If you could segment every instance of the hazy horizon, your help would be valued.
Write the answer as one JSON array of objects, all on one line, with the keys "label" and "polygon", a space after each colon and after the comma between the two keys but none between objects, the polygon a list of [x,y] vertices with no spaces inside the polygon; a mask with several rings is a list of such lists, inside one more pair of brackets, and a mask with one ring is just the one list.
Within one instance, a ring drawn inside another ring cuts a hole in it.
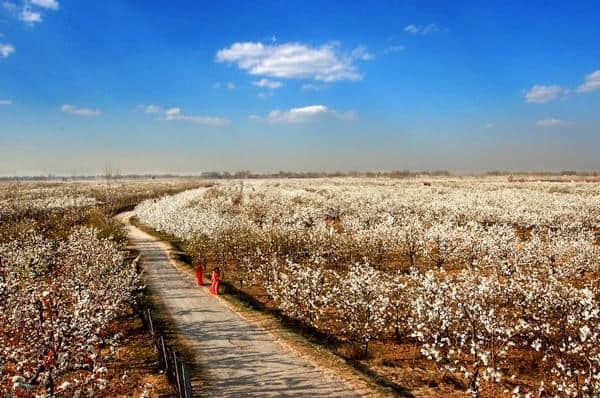
[{"label": "hazy horizon", "polygon": [[250,170],[256,172],[294,171],[441,170],[467,174],[495,170],[600,170],[600,26],[597,22],[600,6],[597,2],[533,2],[509,4],[502,2],[404,2],[329,4],[320,2],[226,1],[215,4],[188,2],[137,2],[118,0],[94,3],[65,0],[10,0],[0,3],[0,176],[102,174],[106,164],[117,165],[122,174],[152,174]]}]

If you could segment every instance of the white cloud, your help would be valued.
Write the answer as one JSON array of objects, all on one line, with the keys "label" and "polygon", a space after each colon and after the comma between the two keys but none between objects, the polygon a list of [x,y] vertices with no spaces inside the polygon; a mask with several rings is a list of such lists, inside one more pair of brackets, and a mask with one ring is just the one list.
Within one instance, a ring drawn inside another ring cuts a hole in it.
[{"label": "white cloud", "polygon": [[23,21],[29,24],[33,24],[42,22],[42,17],[41,13],[33,11],[28,7],[24,7],[20,14],[19,13],[19,18]]},{"label": "white cloud", "polygon": [[144,112],[153,114],[154,113],[163,113],[164,111],[165,110],[161,107],[156,105],[148,105],[144,108]]},{"label": "white cloud", "polygon": [[443,28],[434,23],[429,24],[421,26],[413,24],[407,25],[404,29],[404,31],[410,34],[417,35],[427,35],[439,32],[445,32],[448,30],[445,28]]},{"label": "white cloud", "polygon": [[556,100],[560,96],[564,96],[568,94],[569,90],[557,85],[546,86],[542,85],[535,85],[526,93],[525,98],[527,103],[545,103],[550,102]]},{"label": "white cloud", "polygon": [[310,83],[306,83],[308,84],[304,84],[301,86],[302,90],[306,90],[308,91],[310,90],[315,91],[319,91],[324,89],[328,87],[327,85],[318,85]]},{"label": "white cloud", "polygon": [[584,83],[577,88],[577,91],[581,93],[586,92],[590,92],[600,90],[600,70],[596,70],[596,71],[586,76]]},{"label": "white cloud", "polygon": [[351,57],[358,60],[367,61],[374,59],[374,55],[368,52],[366,46],[362,45],[360,45],[353,49],[351,53]]},{"label": "white cloud", "polygon": [[535,124],[539,127],[553,127],[558,126],[563,124],[563,121],[559,119],[554,118],[550,118],[548,119],[538,120]]},{"label": "white cloud", "polygon": [[12,103],[12,101],[10,100],[0,100],[0,106],[5,105],[11,105]]},{"label": "white cloud", "polygon": [[66,104],[61,107],[61,111],[65,113],[81,116],[87,116],[85,117],[93,116],[97,116],[101,114],[101,111],[97,109],[81,108],[79,108],[75,106],[67,104]]},{"label": "white cloud", "polygon": [[19,2],[5,1],[1,4],[12,16],[28,24],[32,25],[43,21],[43,12],[47,10],[53,10],[55,11],[59,9],[59,3],[55,0],[23,0]]},{"label": "white cloud", "polygon": [[30,0],[31,4],[44,8],[53,10],[57,10],[59,7],[59,3],[55,0]]},{"label": "white cloud", "polygon": [[181,109],[177,107],[173,107],[175,108],[170,108],[165,111],[164,112],[165,116],[167,119],[171,118],[175,118],[179,116],[181,116]]},{"label": "white cloud", "polygon": [[204,125],[215,126],[223,126],[229,124],[229,120],[224,118],[207,116],[202,116],[186,115],[182,114],[179,108],[175,108],[168,110],[165,114],[165,120],[173,120],[186,121]]},{"label": "white cloud", "polygon": [[488,128],[488,129],[493,127],[493,124],[491,123],[486,123],[485,127]]},{"label": "white cloud", "polygon": [[294,124],[310,122],[331,118],[350,121],[356,119],[356,114],[352,111],[341,113],[330,109],[323,105],[313,105],[299,108],[293,108],[287,111],[274,110],[269,113],[265,119],[271,123]]},{"label": "white cloud", "polygon": [[419,33],[420,30],[416,25],[412,24],[407,26],[404,28],[404,31],[412,34],[416,34]]},{"label": "white cloud", "polygon": [[219,82],[215,82],[212,87],[215,89],[226,88],[230,90],[232,90],[236,88],[236,85],[232,82],[227,82],[223,83]]},{"label": "white cloud", "polygon": [[172,121],[178,120],[181,121],[186,121],[204,125],[217,126],[229,125],[229,120],[224,118],[208,116],[185,115],[179,107],[166,108],[156,105],[148,105],[144,107],[144,112],[151,114],[158,114],[162,115],[161,120]]},{"label": "white cloud", "polygon": [[366,60],[373,57],[362,47],[357,47],[349,54],[342,54],[339,49],[339,45],[335,43],[314,47],[301,43],[265,44],[258,42],[237,42],[227,48],[219,50],[216,55],[216,62],[235,63],[241,69],[245,70],[252,75],[280,78],[315,79],[313,80],[330,82],[342,80],[360,80],[362,77],[353,63],[357,60]]},{"label": "white cloud", "polygon": [[272,90],[268,90],[270,91],[262,91],[257,94],[257,97],[261,99],[266,99],[266,98],[274,96],[274,94]]},{"label": "white cloud", "polygon": [[401,45],[393,45],[388,47],[384,50],[385,55],[386,54],[395,53],[403,51],[405,48],[405,46]]},{"label": "white cloud", "polygon": [[247,117],[251,120],[261,120],[263,119],[259,116],[254,114],[252,114]]},{"label": "white cloud", "polygon": [[2,4],[3,7],[8,11],[13,14],[16,14],[18,6],[13,2],[8,1],[4,1]]},{"label": "white cloud", "polygon": [[5,58],[9,57],[13,52],[14,54],[15,48],[10,44],[0,44],[0,58]]},{"label": "white cloud", "polygon": [[270,80],[265,78],[261,79],[262,80],[252,82],[252,84],[258,87],[265,88],[276,89],[281,87],[282,83],[278,81]]}]

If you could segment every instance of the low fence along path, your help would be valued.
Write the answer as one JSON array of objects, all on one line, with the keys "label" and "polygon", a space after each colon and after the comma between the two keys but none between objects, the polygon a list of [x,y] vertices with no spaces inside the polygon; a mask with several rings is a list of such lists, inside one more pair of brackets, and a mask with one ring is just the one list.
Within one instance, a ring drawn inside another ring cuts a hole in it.
[{"label": "low fence along path", "polygon": [[140,253],[146,281],[153,295],[157,296],[162,306],[172,320],[176,332],[189,346],[202,375],[203,381],[200,386],[194,386],[194,396],[235,397],[350,397],[360,396],[333,375],[278,343],[275,337],[259,326],[242,318],[220,299],[209,294],[207,287],[199,288],[192,277],[176,268],[169,256],[170,245],[142,231],[128,222],[133,213],[123,213],[118,217],[126,224],[132,246]]}]

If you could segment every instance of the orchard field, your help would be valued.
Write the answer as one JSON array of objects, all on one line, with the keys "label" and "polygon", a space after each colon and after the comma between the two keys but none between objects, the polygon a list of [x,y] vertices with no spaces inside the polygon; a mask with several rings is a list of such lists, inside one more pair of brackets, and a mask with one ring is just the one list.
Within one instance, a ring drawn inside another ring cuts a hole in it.
[{"label": "orchard field", "polygon": [[145,181],[43,182],[0,182],[0,397],[105,396],[156,396],[157,383],[169,390],[165,379],[152,364],[156,354],[152,351],[150,338],[141,331],[134,309],[139,306],[143,286],[136,257],[125,248],[126,235],[121,225],[111,217],[123,209],[131,208],[141,200],[200,186],[192,181]]},{"label": "orchard field", "polygon": [[[214,185],[142,202],[134,211],[139,221],[154,229],[179,238],[197,263],[223,268],[225,280],[303,327],[341,342],[336,348],[341,355],[364,364],[379,374],[410,389],[429,388],[450,396],[496,397],[599,397],[600,393],[600,253],[598,242],[600,227],[600,184],[580,182],[509,181],[505,177],[490,178],[377,179],[351,178],[220,181]],[[118,298],[127,298],[123,286],[133,286],[136,278],[124,276],[127,284],[120,284]],[[70,247],[78,248],[78,238],[89,231],[77,230]]]}]

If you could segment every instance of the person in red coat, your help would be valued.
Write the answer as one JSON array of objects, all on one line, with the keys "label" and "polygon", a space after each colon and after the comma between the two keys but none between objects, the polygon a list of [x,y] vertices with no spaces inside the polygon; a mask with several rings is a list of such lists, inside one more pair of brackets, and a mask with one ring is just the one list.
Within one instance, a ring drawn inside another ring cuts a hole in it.
[{"label": "person in red coat", "polygon": [[221,279],[221,275],[220,270],[217,266],[213,271],[211,276],[212,282],[210,290],[210,293],[214,295],[218,295],[219,293],[219,288]]},{"label": "person in red coat", "polygon": [[197,284],[200,286],[204,285],[203,284],[203,264],[201,260],[199,260],[197,265],[196,272]]}]

